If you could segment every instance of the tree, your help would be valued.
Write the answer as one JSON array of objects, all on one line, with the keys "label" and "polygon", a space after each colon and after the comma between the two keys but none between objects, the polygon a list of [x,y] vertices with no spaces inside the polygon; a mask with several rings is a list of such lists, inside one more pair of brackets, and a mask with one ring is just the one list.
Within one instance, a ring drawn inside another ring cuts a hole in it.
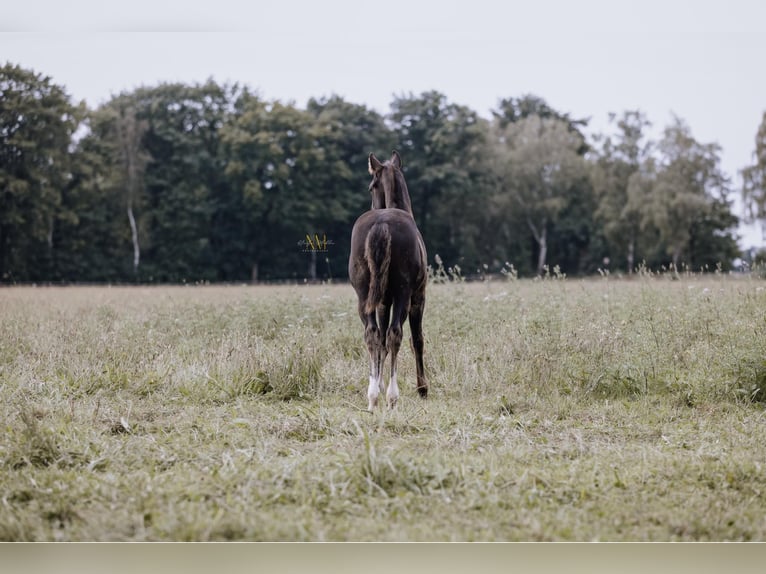
[{"label": "tree", "polygon": [[86,120],[90,131],[78,140],[71,154],[71,179],[63,189],[61,202],[62,212],[68,216],[59,218],[55,240],[56,264],[56,278],[65,281],[123,281],[131,277],[130,261],[125,255],[130,247],[130,237],[124,225],[125,207],[121,194],[115,192],[114,181],[117,176],[106,141],[94,131],[95,124],[92,115]]},{"label": "tree", "polygon": [[413,205],[414,215],[430,253],[439,254],[443,260],[456,262],[466,256],[473,264],[478,256],[477,237],[481,227],[480,218],[486,204],[487,191],[481,181],[487,143],[487,125],[475,112],[463,106],[449,103],[443,94],[431,90],[416,97],[412,95],[394,98],[389,119],[398,142],[396,146],[403,158],[405,175]]},{"label": "tree", "polygon": [[143,139],[148,129],[148,119],[138,119],[134,100],[130,95],[124,94],[113,99],[92,114],[91,127],[92,132],[99,140],[103,160],[110,166],[108,180],[111,191],[119,196],[126,212],[132,247],[132,267],[134,276],[138,274],[141,251],[138,221],[136,215],[136,208],[143,203],[144,179],[146,167],[150,159],[145,147]]},{"label": "tree", "polygon": [[495,126],[501,130],[505,129],[509,124],[516,123],[530,117],[538,117],[544,119],[555,119],[564,122],[567,126],[569,131],[579,138],[578,154],[583,155],[590,149],[582,130],[587,127],[588,119],[573,119],[569,114],[560,112],[551,107],[543,98],[532,94],[527,94],[517,98],[509,98],[501,99],[496,109],[492,111]]},{"label": "tree", "polygon": [[115,124],[116,136],[123,165],[126,209],[131,232],[131,240],[133,247],[133,272],[137,274],[140,261],[140,246],[137,225],[134,210],[138,195],[143,187],[143,175],[149,156],[142,150],[142,139],[148,128],[148,121],[137,119],[135,109],[131,107],[119,110]]},{"label": "tree", "polygon": [[635,255],[640,252],[642,262],[651,266],[655,264],[661,265],[665,263],[664,247],[661,245],[660,234],[651,215],[651,210],[647,207],[651,204],[658,171],[658,162],[656,157],[649,155],[640,165],[638,171],[631,174],[627,182],[625,206],[622,213],[628,217],[627,222],[634,222],[633,217],[637,218],[637,227],[631,226],[630,230],[634,235],[635,239],[633,251],[628,250],[628,255],[633,255],[630,273],[635,267]]},{"label": "tree", "polygon": [[[201,85],[161,84],[155,87],[145,87],[117,96],[110,106],[118,110],[135,110],[136,130],[143,131],[142,122],[146,123],[138,158],[143,156],[151,158],[143,170],[142,214],[136,215],[136,226],[141,236],[141,265],[139,279],[153,281],[193,281],[219,279],[218,273],[220,252],[215,248],[219,236],[228,234],[227,221],[217,218],[217,209],[228,193],[224,173],[225,159],[221,152],[219,132],[231,111],[238,89],[236,85],[220,85],[210,80]],[[118,137],[118,149],[124,162],[127,139]],[[130,112],[120,113],[124,133],[129,122]],[[127,175],[124,163],[119,168]]]},{"label": "tree", "polygon": [[651,143],[645,140],[644,130],[651,125],[641,111],[625,111],[618,120],[616,114],[610,114],[610,122],[617,121],[618,133],[612,137],[608,136],[600,141],[601,147],[596,153],[592,175],[598,206],[595,215],[610,248],[624,256],[624,260],[628,273],[632,273],[635,265],[636,244],[639,238],[641,222],[641,209],[647,198],[642,192],[648,188],[641,184],[641,172],[651,153]]},{"label": "tree", "polygon": [[750,219],[761,219],[766,218],[766,111],[764,113],[755,138],[754,163],[741,171],[743,182],[742,194],[747,208]]},{"label": "tree", "polygon": [[720,198],[712,198],[708,210],[692,224],[689,243],[689,262],[693,269],[706,270],[712,270],[718,267],[725,271],[729,270],[734,259],[742,255],[732,231],[738,226],[738,219],[731,209],[731,201]]},{"label": "tree", "polygon": [[337,207],[336,198],[330,198],[321,185],[315,185],[316,178],[321,181],[325,156],[317,141],[322,138],[310,113],[280,102],[267,102],[252,94],[244,93],[236,103],[236,112],[224,129],[222,135],[228,161],[225,172],[246,223],[245,236],[247,254],[244,260],[250,264],[250,279],[298,276],[296,269],[301,267],[302,255],[297,247],[299,241],[314,231],[327,233],[316,228]]},{"label": "tree", "polygon": [[7,64],[0,69],[0,280],[5,281],[46,279],[53,273],[54,246],[57,220],[62,217],[72,217],[61,211],[61,192],[70,178],[70,147],[73,136],[84,114],[84,104],[74,106],[63,88],[52,83],[51,79],[15,65]]},{"label": "tree", "polygon": [[[687,124],[676,117],[674,122],[664,130],[663,137],[658,146],[661,158],[649,200],[645,205],[644,218],[658,229],[660,239],[676,271],[683,253],[689,248],[695,226],[721,206],[714,206],[717,201],[726,203],[729,190],[729,180],[719,167],[720,146],[716,144],[701,144],[694,139]],[[730,223],[736,219],[716,217],[717,222],[724,224]],[[717,230],[723,233],[727,233],[727,227]]]},{"label": "tree", "polygon": [[[337,96],[308,100],[307,111],[313,118],[314,145],[322,150],[321,167],[311,174],[314,200],[321,202],[312,221],[307,222],[307,231],[323,231],[333,242],[324,255],[327,266],[324,275],[330,279],[335,272],[345,274],[350,250],[350,231],[356,218],[371,207],[368,189],[370,178],[367,169],[368,154],[372,152],[383,153],[391,146],[392,134],[381,115],[365,106],[350,103]],[[313,279],[317,277],[317,249],[308,249],[309,267],[308,276]]]},{"label": "tree", "polygon": [[493,168],[498,180],[499,191],[494,201],[501,212],[515,211],[521,214],[536,243],[538,251],[536,270],[538,274],[542,273],[547,260],[549,231],[563,216],[565,209],[587,180],[586,166],[579,152],[581,141],[577,133],[573,132],[564,120],[533,115],[502,127],[502,122],[495,125],[495,164]]}]

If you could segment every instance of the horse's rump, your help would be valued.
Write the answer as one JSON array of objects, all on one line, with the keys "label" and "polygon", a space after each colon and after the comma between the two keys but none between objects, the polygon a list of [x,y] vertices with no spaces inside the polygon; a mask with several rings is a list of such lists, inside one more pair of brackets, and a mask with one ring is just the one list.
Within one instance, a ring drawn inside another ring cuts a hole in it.
[{"label": "horse's rump", "polygon": [[366,212],[357,219],[352,231],[349,276],[353,284],[358,285],[363,282],[369,282],[367,307],[369,312],[386,299],[390,298],[388,293],[392,287],[400,287],[403,282],[410,291],[416,291],[425,287],[426,273],[426,255],[423,240],[412,217],[404,211],[397,209],[379,209]]}]

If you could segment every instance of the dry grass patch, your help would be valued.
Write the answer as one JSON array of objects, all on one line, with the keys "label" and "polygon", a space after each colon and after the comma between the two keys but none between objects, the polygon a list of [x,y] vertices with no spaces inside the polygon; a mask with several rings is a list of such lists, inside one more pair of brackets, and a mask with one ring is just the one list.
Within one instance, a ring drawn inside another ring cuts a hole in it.
[{"label": "dry grass patch", "polygon": [[368,363],[352,290],[347,285],[278,287],[8,288],[0,290],[0,509],[1,540],[765,540],[766,528],[762,462],[766,457],[763,435],[766,382],[766,292],[761,280],[688,274],[677,281],[661,276],[583,281],[552,277],[539,281],[499,280],[474,285],[451,280],[430,286],[425,318],[426,362],[432,387],[428,402],[417,398],[413,355],[405,344],[400,358],[401,401],[395,412],[364,413]]}]

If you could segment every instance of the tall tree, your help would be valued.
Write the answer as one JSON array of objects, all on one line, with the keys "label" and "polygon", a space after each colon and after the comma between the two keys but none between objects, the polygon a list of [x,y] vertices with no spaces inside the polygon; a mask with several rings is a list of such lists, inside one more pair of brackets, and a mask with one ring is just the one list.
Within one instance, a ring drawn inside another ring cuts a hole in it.
[{"label": "tall tree", "polygon": [[250,266],[252,280],[277,277],[306,277],[300,271],[302,255],[296,246],[308,234],[325,231],[317,228],[341,204],[336,203],[337,198],[328,197],[321,184],[315,185],[316,178],[321,181],[325,157],[317,142],[321,138],[311,114],[292,105],[279,102],[267,102],[252,94],[245,93],[238,100],[236,113],[222,132],[228,162],[225,172],[234,195],[242,208],[242,214],[248,221],[246,228],[247,261]]},{"label": "tall tree", "polygon": [[130,247],[130,237],[125,225],[125,205],[121,193],[115,192],[115,182],[119,173],[108,142],[95,131],[96,124],[90,114],[87,122],[90,130],[78,140],[71,156],[71,178],[62,190],[62,213],[68,216],[59,218],[55,243],[57,278],[66,281],[124,281],[132,278],[130,261],[126,256]]},{"label": "tall tree", "polygon": [[[645,216],[658,230],[663,243],[674,267],[677,271],[683,252],[688,250],[695,224],[712,214],[716,202],[728,202],[729,180],[720,168],[720,145],[713,143],[703,145],[694,139],[687,124],[679,118],[675,118],[672,124],[666,127],[658,146],[661,156],[660,164],[649,201],[645,206]],[[718,230],[723,233],[732,232],[725,228]]]},{"label": "tall tree", "polygon": [[367,171],[367,159],[370,152],[384,153],[391,146],[393,137],[381,115],[365,106],[350,103],[337,96],[309,100],[307,110],[313,118],[314,126],[315,146],[322,150],[322,166],[311,175],[314,199],[321,202],[312,222],[307,222],[307,231],[323,231],[332,242],[325,253],[320,254],[314,249],[309,249],[307,255],[309,262],[308,276],[315,279],[318,275],[317,266],[317,257],[322,255],[326,265],[323,275],[330,278],[335,274],[344,274],[347,267],[348,254],[350,250],[350,231],[356,218],[370,207],[370,196],[368,189],[370,177]]},{"label": "tall tree", "polygon": [[119,109],[134,109],[137,122],[146,122],[147,126],[142,139],[141,153],[151,158],[143,171],[143,214],[137,218],[137,228],[142,231],[140,279],[154,281],[218,280],[217,267],[218,253],[213,245],[221,223],[215,219],[219,198],[227,193],[224,172],[225,160],[221,153],[219,132],[231,111],[238,87],[218,84],[210,80],[201,85],[161,84],[155,87],[146,87],[118,96],[112,104]]},{"label": "tall tree", "polygon": [[651,143],[646,140],[645,131],[651,124],[641,111],[626,111],[619,118],[614,114],[610,114],[610,122],[617,124],[617,134],[596,140],[601,144],[595,155],[592,175],[595,192],[598,200],[596,218],[608,243],[609,248],[622,255],[628,274],[632,273],[635,265],[636,245],[639,237],[641,221],[641,209],[647,198],[641,196],[641,190],[647,191],[646,186],[639,185],[640,173],[651,152]]},{"label": "tall tree", "polygon": [[52,261],[57,219],[61,216],[61,192],[70,178],[69,154],[73,136],[85,112],[85,104],[73,105],[63,87],[53,84],[51,79],[16,65],[6,64],[0,70],[0,281],[48,279],[53,273]]},{"label": "tall tree", "polygon": [[115,125],[120,154],[124,167],[125,183],[126,209],[131,232],[131,240],[133,247],[133,271],[137,274],[140,261],[140,247],[137,222],[134,212],[134,207],[143,188],[143,175],[149,156],[142,150],[142,139],[148,128],[148,121],[137,119],[135,109],[131,107],[120,110]]},{"label": "tall tree", "polygon": [[92,114],[91,133],[99,138],[104,161],[108,162],[110,167],[109,183],[115,194],[119,196],[126,212],[132,247],[132,267],[134,276],[138,273],[141,253],[140,233],[136,211],[143,202],[144,180],[145,171],[150,158],[146,151],[143,139],[148,129],[148,119],[138,119],[134,101],[130,96],[124,95],[113,99]]},{"label": "tall tree", "polygon": [[443,260],[456,263],[462,253],[472,258],[476,256],[476,235],[480,226],[477,219],[472,217],[482,210],[484,190],[479,181],[487,142],[487,125],[476,113],[466,107],[451,103],[440,92],[430,91],[417,97],[412,95],[396,97],[392,103],[389,120],[397,138],[397,147],[402,156],[415,217],[430,253],[439,254]]},{"label": "tall tree", "polygon": [[563,120],[533,115],[502,127],[502,123],[496,124],[494,169],[500,189],[494,202],[502,212],[515,211],[521,214],[537,245],[537,259],[536,270],[539,275],[547,263],[548,241],[551,228],[559,222],[571,200],[587,179],[587,170],[579,150],[582,143],[580,138]]}]

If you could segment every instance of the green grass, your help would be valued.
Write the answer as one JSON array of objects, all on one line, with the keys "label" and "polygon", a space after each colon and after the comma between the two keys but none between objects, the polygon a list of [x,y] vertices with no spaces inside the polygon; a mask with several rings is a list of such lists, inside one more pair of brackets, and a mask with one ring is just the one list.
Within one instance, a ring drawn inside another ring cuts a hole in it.
[{"label": "green grass", "polygon": [[425,318],[426,362],[431,388],[427,402],[416,396],[413,353],[403,344],[400,363],[400,401],[396,410],[365,413],[368,363],[352,288],[348,285],[280,287],[4,288],[0,298],[0,540],[131,541],[157,540],[422,541],[572,540],[766,540],[766,296],[765,283],[755,279],[684,274],[679,280],[645,274],[632,280],[612,278],[585,281],[555,277],[534,281],[501,279],[476,284],[451,280],[429,286]]}]

